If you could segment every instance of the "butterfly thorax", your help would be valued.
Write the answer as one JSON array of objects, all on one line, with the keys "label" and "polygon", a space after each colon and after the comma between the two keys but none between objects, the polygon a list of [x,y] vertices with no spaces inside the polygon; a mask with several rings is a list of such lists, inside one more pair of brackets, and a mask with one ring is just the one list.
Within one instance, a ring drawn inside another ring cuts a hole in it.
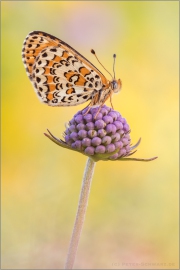
[{"label": "butterfly thorax", "polygon": [[113,79],[113,80],[108,82],[108,84],[104,85],[103,85],[102,89],[98,91],[94,91],[92,98],[91,105],[94,106],[98,106],[104,104],[109,97],[114,93],[118,93],[120,91],[122,83],[121,83],[120,79],[118,80]]}]

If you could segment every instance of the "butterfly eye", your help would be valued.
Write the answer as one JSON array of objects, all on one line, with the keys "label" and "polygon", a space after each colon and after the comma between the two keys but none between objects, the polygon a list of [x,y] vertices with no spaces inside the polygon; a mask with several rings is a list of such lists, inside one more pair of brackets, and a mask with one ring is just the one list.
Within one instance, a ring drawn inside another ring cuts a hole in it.
[{"label": "butterfly eye", "polygon": [[118,85],[116,81],[113,81],[113,89],[117,89]]},{"label": "butterfly eye", "polygon": [[120,88],[117,81],[115,80],[114,79],[111,83],[111,87],[114,92],[114,93],[118,93]]}]

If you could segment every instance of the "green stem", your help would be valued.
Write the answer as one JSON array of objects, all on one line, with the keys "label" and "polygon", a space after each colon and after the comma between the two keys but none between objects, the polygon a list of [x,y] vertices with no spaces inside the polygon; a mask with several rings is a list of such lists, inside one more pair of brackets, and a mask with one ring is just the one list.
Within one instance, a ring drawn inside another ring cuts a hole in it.
[{"label": "green stem", "polygon": [[75,221],[71,239],[70,243],[66,262],[65,267],[65,269],[72,269],[73,267],[77,251],[83,225],[85,218],[86,211],[87,207],[91,184],[95,166],[95,162],[90,158],[88,158],[85,169],[82,184],[81,192],[79,200],[78,208]]}]

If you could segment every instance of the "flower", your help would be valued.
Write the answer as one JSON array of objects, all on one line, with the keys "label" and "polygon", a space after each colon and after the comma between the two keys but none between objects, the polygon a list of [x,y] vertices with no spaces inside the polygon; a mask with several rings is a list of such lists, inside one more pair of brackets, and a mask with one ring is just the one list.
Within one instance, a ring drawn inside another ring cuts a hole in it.
[{"label": "flower", "polygon": [[105,161],[109,160],[113,161],[118,160],[129,160],[146,161],[150,161],[156,159],[157,157],[149,159],[128,158],[138,150],[133,150],[140,144],[141,138],[133,147],[131,144],[130,132],[130,128],[125,118],[122,117],[120,113],[110,108],[105,105],[101,106],[103,107],[87,108],[77,112],[74,116],[69,122],[64,133],[64,141],[53,136],[48,129],[49,134],[44,133],[47,137],[57,144],[61,146],[81,153],[91,158],[95,161],[103,160]]}]

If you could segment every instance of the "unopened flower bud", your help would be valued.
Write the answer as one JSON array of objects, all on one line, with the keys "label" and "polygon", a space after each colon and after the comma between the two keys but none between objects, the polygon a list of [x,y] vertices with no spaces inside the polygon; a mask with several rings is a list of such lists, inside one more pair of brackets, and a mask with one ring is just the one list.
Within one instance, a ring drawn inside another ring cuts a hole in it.
[{"label": "unopened flower bud", "polygon": [[[74,116],[69,122],[69,126],[65,129],[64,136],[65,142],[55,137],[48,131],[50,135],[44,134],[48,137],[53,141],[63,147],[77,151],[87,156],[91,157],[94,161],[105,160],[131,160],[150,161],[156,158],[149,159],[145,159],[129,158],[128,156],[132,155],[135,151],[133,150],[140,144],[140,139],[137,144],[133,146],[131,145],[130,132],[130,128],[126,121],[126,119],[121,116],[120,113],[104,105],[101,107],[91,108],[86,108],[82,111],[78,111]],[[86,113],[88,109],[88,113]]]}]

